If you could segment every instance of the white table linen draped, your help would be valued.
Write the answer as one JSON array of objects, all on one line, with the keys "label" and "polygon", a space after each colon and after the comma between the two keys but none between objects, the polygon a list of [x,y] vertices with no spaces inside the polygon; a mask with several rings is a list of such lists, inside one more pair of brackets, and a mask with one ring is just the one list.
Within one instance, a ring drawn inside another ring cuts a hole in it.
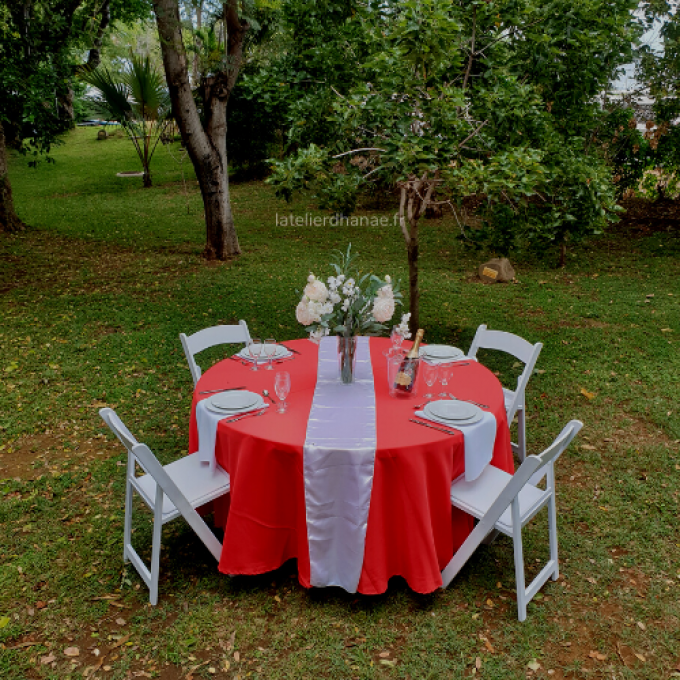
[{"label": "white table linen draped", "polygon": [[304,474],[306,517],[310,558],[311,586],[339,586],[350,592],[356,592],[362,570],[368,514],[371,496],[377,439],[375,393],[368,337],[358,337],[357,342],[355,378],[352,384],[344,384],[338,380],[338,337],[331,336],[321,339],[319,350],[318,376],[304,444]]}]

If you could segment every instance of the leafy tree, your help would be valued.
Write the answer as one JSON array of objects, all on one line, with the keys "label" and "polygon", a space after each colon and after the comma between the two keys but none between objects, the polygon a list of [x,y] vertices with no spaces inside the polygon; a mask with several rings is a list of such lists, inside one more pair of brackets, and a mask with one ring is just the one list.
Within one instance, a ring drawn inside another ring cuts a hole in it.
[{"label": "leafy tree", "polygon": [[657,197],[665,198],[668,178],[680,170],[680,126],[678,122],[680,115],[680,16],[677,3],[663,0],[650,0],[643,4],[645,22],[648,27],[655,25],[659,27],[658,33],[659,43],[642,45],[639,52],[638,76],[655,102],[654,107],[655,121],[650,121],[645,136],[651,149],[650,166],[658,168],[658,181],[652,180],[656,186]]},{"label": "leafy tree", "polygon": [[198,90],[199,102],[195,99],[189,73],[190,63],[185,44],[184,29],[180,14],[179,0],[152,0],[157,21],[165,71],[173,112],[190,158],[193,163],[203,198],[206,223],[206,243],[205,254],[207,258],[223,260],[241,254],[234,223],[230,200],[226,141],[227,137],[227,103],[233,90],[241,68],[245,37],[250,27],[247,17],[248,3],[232,0],[223,3],[221,15],[223,40],[219,52],[211,50]]},{"label": "leafy tree", "polygon": [[615,192],[606,160],[591,139],[602,113],[594,98],[628,58],[635,29],[629,11],[636,4],[628,0],[518,1],[388,0],[355,14],[363,40],[370,52],[367,58],[353,65],[362,83],[345,96],[336,95],[331,118],[334,133],[322,147],[312,147],[275,164],[271,180],[282,197],[289,198],[295,190],[314,188],[318,195],[328,194],[329,184],[362,187],[379,182],[400,192],[399,221],[407,249],[410,274],[410,306],[412,327],[418,327],[418,292],[419,222],[430,203],[448,204],[457,216],[462,215],[462,198],[476,194],[486,229],[470,234],[463,229],[465,239],[487,242],[503,253],[525,240],[560,245],[562,262],[567,244],[601,229],[615,211]]},{"label": "leafy tree", "polygon": [[157,145],[163,134],[170,115],[169,97],[162,76],[152,65],[148,56],[142,57],[131,55],[129,64],[122,75],[113,74],[104,66],[92,71],[82,70],[81,78],[99,91],[99,97],[94,100],[95,106],[110,120],[116,120],[124,129],[134,146],[143,168],[143,185],[148,188],[152,186],[150,163]]},{"label": "leafy tree", "polygon": [[[72,124],[72,94],[71,85],[81,54],[94,45],[101,25],[100,12],[103,5],[97,0],[0,0],[0,231],[14,231],[24,226],[15,212],[8,173],[7,148],[14,148],[32,157],[31,163],[35,163],[40,155],[48,152],[60,134]],[[143,10],[145,0],[110,0],[110,17],[133,17]]]}]

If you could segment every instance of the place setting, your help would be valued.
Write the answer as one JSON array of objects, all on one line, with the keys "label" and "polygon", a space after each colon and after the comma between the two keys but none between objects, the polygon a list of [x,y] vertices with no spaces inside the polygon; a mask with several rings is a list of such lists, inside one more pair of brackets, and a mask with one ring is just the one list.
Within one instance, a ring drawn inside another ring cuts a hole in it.
[{"label": "place setting", "polygon": [[492,413],[485,411],[476,404],[462,400],[448,399],[442,399],[428,402],[419,410],[415,411],[416,418],[409,419],[413,423],[436,430],[454,437],[458,432],[462,432],[465,442],[465,478],[470,482],[480,475],[487,464],[491,461],[497,428],[497,422],[495,417]]},{"label": "place setting", "polygon": [[464,366],[469,365],[470,360],[461,349],[453,346],[436,344],[425,345],[420,347],[419,352],[420,358],[429,363],[434,364],[446,364],[450,363],[459,366]]},{"label": "place setting", "polygon": [[254,337],[247,343],[245,347],[231,357],[232,360],[238,361],[244,365],[251,365],[251,371],[266,370],[273,370],[273,364],[280,364],[286,361],[293,360],[300,352],[277,342],[274,338],[268,338],[263,340]]}]

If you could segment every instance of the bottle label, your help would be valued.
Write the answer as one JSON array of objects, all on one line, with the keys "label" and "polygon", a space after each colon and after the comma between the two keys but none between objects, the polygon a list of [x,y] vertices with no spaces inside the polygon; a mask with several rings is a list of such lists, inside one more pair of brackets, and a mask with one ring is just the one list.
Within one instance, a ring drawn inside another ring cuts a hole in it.
[{"label": "bottle label", "polygon": [[406,387],[410,385],[412,381],[412,376],[408,374],[400,371],[397,375],[395,380],[396,384],[401,385]]}]

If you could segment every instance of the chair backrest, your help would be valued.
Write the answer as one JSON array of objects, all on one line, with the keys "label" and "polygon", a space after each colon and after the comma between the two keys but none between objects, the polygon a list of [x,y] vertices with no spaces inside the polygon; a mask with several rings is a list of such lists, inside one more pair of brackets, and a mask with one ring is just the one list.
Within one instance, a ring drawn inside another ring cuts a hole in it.
[{"label": "chair backrest", "polygon": [[139,443],[136,438],[132,435],[128,429],[123,423],[114,410],[110,408],[101,408],[99,414],[118,439],[129,452],[132,453],[133,447]]},{"label": "chair backrest", "polygon": [[[540,476],[540,469],[553,464],[569,445],[573,439],[583,426],[583,422],[572,420],[564,428],[552,444],[539,455],[528,455],[518,469],[460,548],[442,573],[443,587],[447,586],[485,538],[494,528],[501,516],[517,497],[521,490],[530,480]],[[551,486],[545,491],[553,494],[554,490]]]},{"label": "chair backrest", "polygon": [[518,378],[514,399],[508,406],[507,412],[508,422],[511,423],[519,407],[523,405],[526,386],[532,374],[543,345],[540,343],[532,344],[520,337],[511,333],[500,331],[489,331],[486,325],[479,325],[468,354],[472,358],[476,357],[478,349],[491,349],[505,352],[510,354],[525,364],[524,369]]},{"label": "chair backrest", "polygon": [[180,338],[190,369],[195,386],[203,373],[195,360],[194,356],[204,350],[221,344],[240,343],[247,345],[250,341],[250,334],[245,320],[240,320],[238,325],[223,325],[206,328],[188,336],[180,332]]},{"label": "chair backrest", "polygon": [[[100,410],[100,415],[115,434],[128,450],[129,454],[128,475],[134,474],[134,460],[138,463],[142,469],[156,481],[157,486],[172,502],[180,513],[219,562],[221,554],[222,545],[214,535],[171,478],[147,445],[137,442],[112,408],[105,408]],[[162,497],[157,496],[156,502],[162,507]]]}]

